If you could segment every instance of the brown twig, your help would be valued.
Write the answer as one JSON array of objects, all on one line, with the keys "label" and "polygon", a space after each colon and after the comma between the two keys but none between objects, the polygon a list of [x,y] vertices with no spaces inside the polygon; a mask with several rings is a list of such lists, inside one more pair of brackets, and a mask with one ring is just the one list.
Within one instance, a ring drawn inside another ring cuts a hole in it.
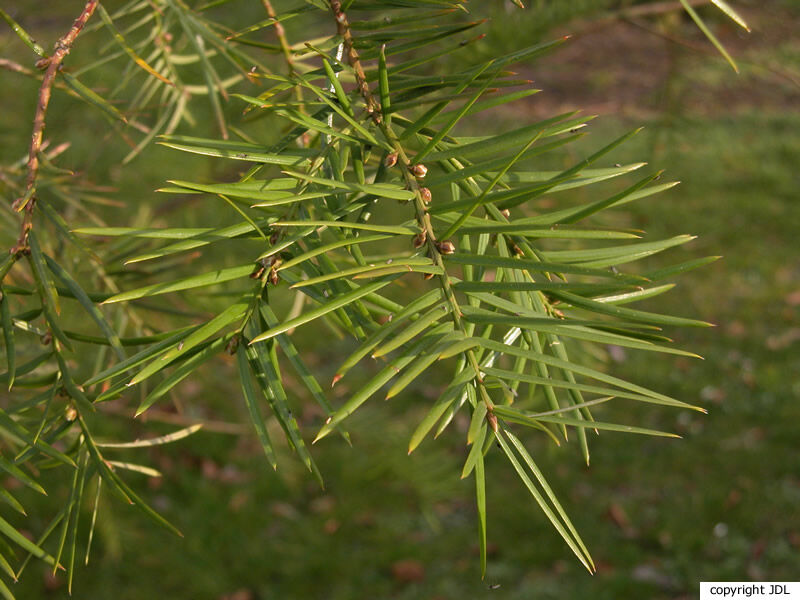
[{"label": "brown twig", "polygon": [[14,72],[29,76],[33,75],[35,73],[33,71],[11,60],[3,58],[0,58],[0,68],[2,68]]},{"label": "brown twig", "polygon": [[269,17],[274,20],[274,29],[290,73],[288,74],[293,75],[295,71],[293,58],[291,48],[286,37],[285,30],[279,20],[270,0],[262,0],[262,3]]},{"label": "brown twig", "polygon": [[70,30],[55,43],[53,55],[38,61],[37,66],[45,69],[38,96],[38,100],[34,120],[28,159],[26,184],[24,194],[13,203],[12,208],[16,211],[25,210],[19,238],[11,253],[16,255],[26,250],[29,232],[32,227],[33,212],[35,205],[35,189],[39,166],[39,160],[38,155],[41,150],[46,114],[57,72],[75,40],[96,8],[99,0],[87,0],[83,10],[79,17],[75,20]]},{"label": "brown twig", "polygon": [[380,108],[371,93],[368,85],[366,75],[361,64],[359,56],[355,49],[349,23],[346,14],[343,12],[340,0],[330,0],[330,6],[336,20],[337,26],[337,32],[343,39],[347,61],[354,70],[359,91],[366,104],[368,112],[374,121],[379,125],[381,121],[381,113]]},{"label": "brown twig", "polygon": [[[179,414],[151,408],[138,419],[141,423],[150,421],[182,426],[202,424],[204,431],[226,434],[239,435],[251,431],[250,427],[241,424],[201,418],[196,416]],[[103,403],[100,412],[130,418],[130,408],[125,406],[116,406],[109,403]]]},{"label": "brown twig", "polygon": [[[620,18],[622,22],[639,28],[654,36],[659,37],[673,44],[703,55],[719,57],[718,51],[712,47],[680,38],[658,30],[648,25],[644,22],[638,19],[628,18]],[[800,88],[800,80],[790,72],[782,69],[759,63],[755,61],[737,57],[737,62],[755,69],[760,69],[778,77]]]},{"label": "brown twig", "polygon": [[[645,16],[659,15],[683,10],[684,6],[679,2],[668,0],[666,1],[658,1],[647,4],[642,4],[629,7],[625,7],[615,12],[615,16],[620,16],[630,18]],[[688,0],[689,6],[699,6],[707,3],[707,0]]]},{"label": "brown twig", "polygon": [[[291,46],[288,41],[285,30],[278,18],[277,14],[270,0],[262,0],[262,3],[269,17],[274,20],[274,29],[286,63],[289,77],[292,78],[297,72]],[[295,96],[299,104],[299,109],[302,113],[306,113],[303,107],[303,89],[299,86],[295,86]],[[309,136],[307,132],[300,137],[299,144],[304,147],[308,146],[309,142]]]}]

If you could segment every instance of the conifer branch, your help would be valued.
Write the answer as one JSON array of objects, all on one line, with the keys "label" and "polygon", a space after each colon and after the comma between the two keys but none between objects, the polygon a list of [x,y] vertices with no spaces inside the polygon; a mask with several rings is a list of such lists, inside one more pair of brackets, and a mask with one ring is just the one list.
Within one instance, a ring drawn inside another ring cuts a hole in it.
[{"label": "conifer branch", "polygon": [[[423,179],[427,172],[426,167],[411,160],[391,126],[383,119],[381,106],[370,91],[365,72],[355,46],[348,19],[342,8],[341,0],[330,0],[330,6],[337,24],[337,32],[343,38],[346,59],[355,72],[358,90],[365,102],[368,113],[394,151],[393,161],[400,165],[406,185],[414,194],[414,206],[417,220],[422,229],[422,242],[427,245],[429,256],[442,271],[439,277],[440,284],[451,307],[454,327],[466,334],[461,311],[442,258],[443,253],[453,253],[454,247],[451,242],[437,240],[426,206],[430,199],[430,192],[419,184],[418,179]],[[483,384],[480,367],[473,351],[470,349],[465,351],[469,363],[474,372],[482,399],[488,411],[487,416],[492,414],[493,404]]]}]

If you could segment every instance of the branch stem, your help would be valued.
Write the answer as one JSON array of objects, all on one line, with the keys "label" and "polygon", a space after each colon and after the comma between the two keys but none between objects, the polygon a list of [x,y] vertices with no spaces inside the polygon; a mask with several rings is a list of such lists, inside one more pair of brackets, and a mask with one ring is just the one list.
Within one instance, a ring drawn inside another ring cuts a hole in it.
[{"label": "branch stem", "polygon": [[[337,32],[342,38],[348,63],[355,73],[357,87],[366,105],[367,112],[375,124],[379,128],[397,156],[397,163],[401,169],[408,189],[414,192],[414,206],[417,220],[423,231],[429,254],[435,265],[442,269],[442,274],[438,276],[441,286],[452,309],[451,313],[455,327],[466,334],[459,305],[448,276],[426,205],[422,195],[421,188],[412,170],[415,165],[406,152],[397,136],[383,117],[381,107],[370,90],[366,75],[355,47],[348,19],[342,8],[341,0],[329,0],[330,7],[337,24]],[[492,415],[493,404],[483,384],[480,367],[473,351],[468,349],[465,354],[474,372],[481,397],[487,408]]]},{"label": "branch stem", "polygon": [[12,207],[15,211],[25,211],[18,240],[11,252],[15,256],[25,250],[28,244],[28,236],[31,229],[35,202],[36,181],[39,169],[39,152],[41,151],[47,110],[56,76],[64,59],[69,52],[75,40],[97,7],[99,0],[87,0],[82,12],[74,22],[70,30],[55,43],[53,55],[40,60],[36,65],[45,71],[39,91],[30,144],[25,191],[23,195],[15,201]]}]

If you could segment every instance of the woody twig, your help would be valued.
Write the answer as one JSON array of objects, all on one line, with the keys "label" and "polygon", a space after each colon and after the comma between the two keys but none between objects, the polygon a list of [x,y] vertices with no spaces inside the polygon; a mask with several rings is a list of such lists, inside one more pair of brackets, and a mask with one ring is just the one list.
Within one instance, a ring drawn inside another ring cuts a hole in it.
[{"label": "woody twig", "polygon": [[274,29],[287,65],[290,76],[295,74],[294,61],[290,44],[289,44],[283,27],[270,1],[271,0],[262,0],[262,3],[268,15],[274,22]]},{"label": "woody twig", "polygon": [[12,255],[18,255],[27,249],[29,233],[32,227],[33,212],[36,200],[35,196],[36,184],[39,168],[39,153],[42,148],[43,135],[47,110],[56,76],[64,59],[69,52],[75,40],[96,8],[99,0],[87,0],[82,12],[74,22],[70,30],[55,43],[53,55],[39,60],[37,67],[45,70],[38,96],[38,100],[34,118],[27,167],[27,176],[24,194],[15,201],[12,207],[15,211],[25,211],[18,241],[11,251]]}]

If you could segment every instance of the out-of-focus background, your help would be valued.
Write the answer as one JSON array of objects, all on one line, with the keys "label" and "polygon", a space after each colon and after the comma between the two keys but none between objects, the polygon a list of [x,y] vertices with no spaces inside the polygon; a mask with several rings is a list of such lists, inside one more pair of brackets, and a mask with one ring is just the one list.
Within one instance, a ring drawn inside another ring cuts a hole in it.
[{"label": "out-of-focus background", "polygon": [[[649,308],[712,321],[716,329],[673,331],[676,344],[705,356],[704,361],[614,351],[611,372],[710,410],[708,415],[625,405],[606,409],[607,418],[680,433],[681,441],[606,433],[593,440],[592,466],[586,469],[576,445],[557,448],[532,436],[530,446],[594,557],[599,571],[589,577],[550,527],[505,461],[492,454],[487,463],[489,563],[487,578],[481,582],[472,483],[458,479],[465,453],[462,434],[454,430],[406,455],[408,437],[438,392],[438,381],[428,381],[388,403],[375,401],[350,420],[353,447],[329,438],[314,449],[328,487],[322,491],[284,448],[277,474],[269,468],[253,436],[236,387],[230,387],[230,365],[219,363],[180,387],[175,407],[156,410],[145,427],[120,417],[118,434],[127,438],[201,417],[210,422],[205,431],[183,442],[138,456],[164,473],[163,479],[128,478],[186,537],[172,538],[111,497],[102,502],[91,563],[77,572],[75,598],[130,600],[149,598],[253,600],[273,598],[609,598],[695,599],[700,580],[797,580],[800,564],[800,100],[800,5],[790,0],[744,0],[733,3],[754,29],[749,35],[710,8],[701,13],[741,67],[737,76],[674,2],[635,3],[641,11],[624,11],[634,3],[532,0],[526,12],[497,1],[470,8],[492,19],[482,27],[488,36],[474,53],[486,56],[566,34],[574,36],[561,50],[518,70],[544,92],[486,117],[475,129],[499,127],[579,108],[598,115],[585,138],[556,160],[568,163],[640,124],[646,128],[612,155],[618,163],[646,160],[683,184],[672,191],[616,211],[618,222],[663,237],[689,232],[700,237],[678,251],[680,259],[722,254],[722,260],[683,277],[678,289],[651,302]],[[219,164],[154,147],[124,170],[112,164],[121,157],[96,114],[56,94],[48,120],[48,134],[74,143],[65,161],[77,168],[103,170],[128,199],[169,220],[179,211],[151,192],[167,178],[214,176]],[[36,84],[14,73],[0,70],[0,155],[4,164],[26,155]],[[49,43],[64,31],[79,3],[19,3],[15,16]],[[33,562],[14,591],[21,598],[67,598],[65,581]],[[330,374],[348,345],[335,342],[307,359],[321,372]],[[32,63],[32,56],[6,28],[0,34],[0,55]],[[30,531],[42,531],[52,514],[31,512]],[[93,51],[80,39],[70,60],[77,63]]]}]

